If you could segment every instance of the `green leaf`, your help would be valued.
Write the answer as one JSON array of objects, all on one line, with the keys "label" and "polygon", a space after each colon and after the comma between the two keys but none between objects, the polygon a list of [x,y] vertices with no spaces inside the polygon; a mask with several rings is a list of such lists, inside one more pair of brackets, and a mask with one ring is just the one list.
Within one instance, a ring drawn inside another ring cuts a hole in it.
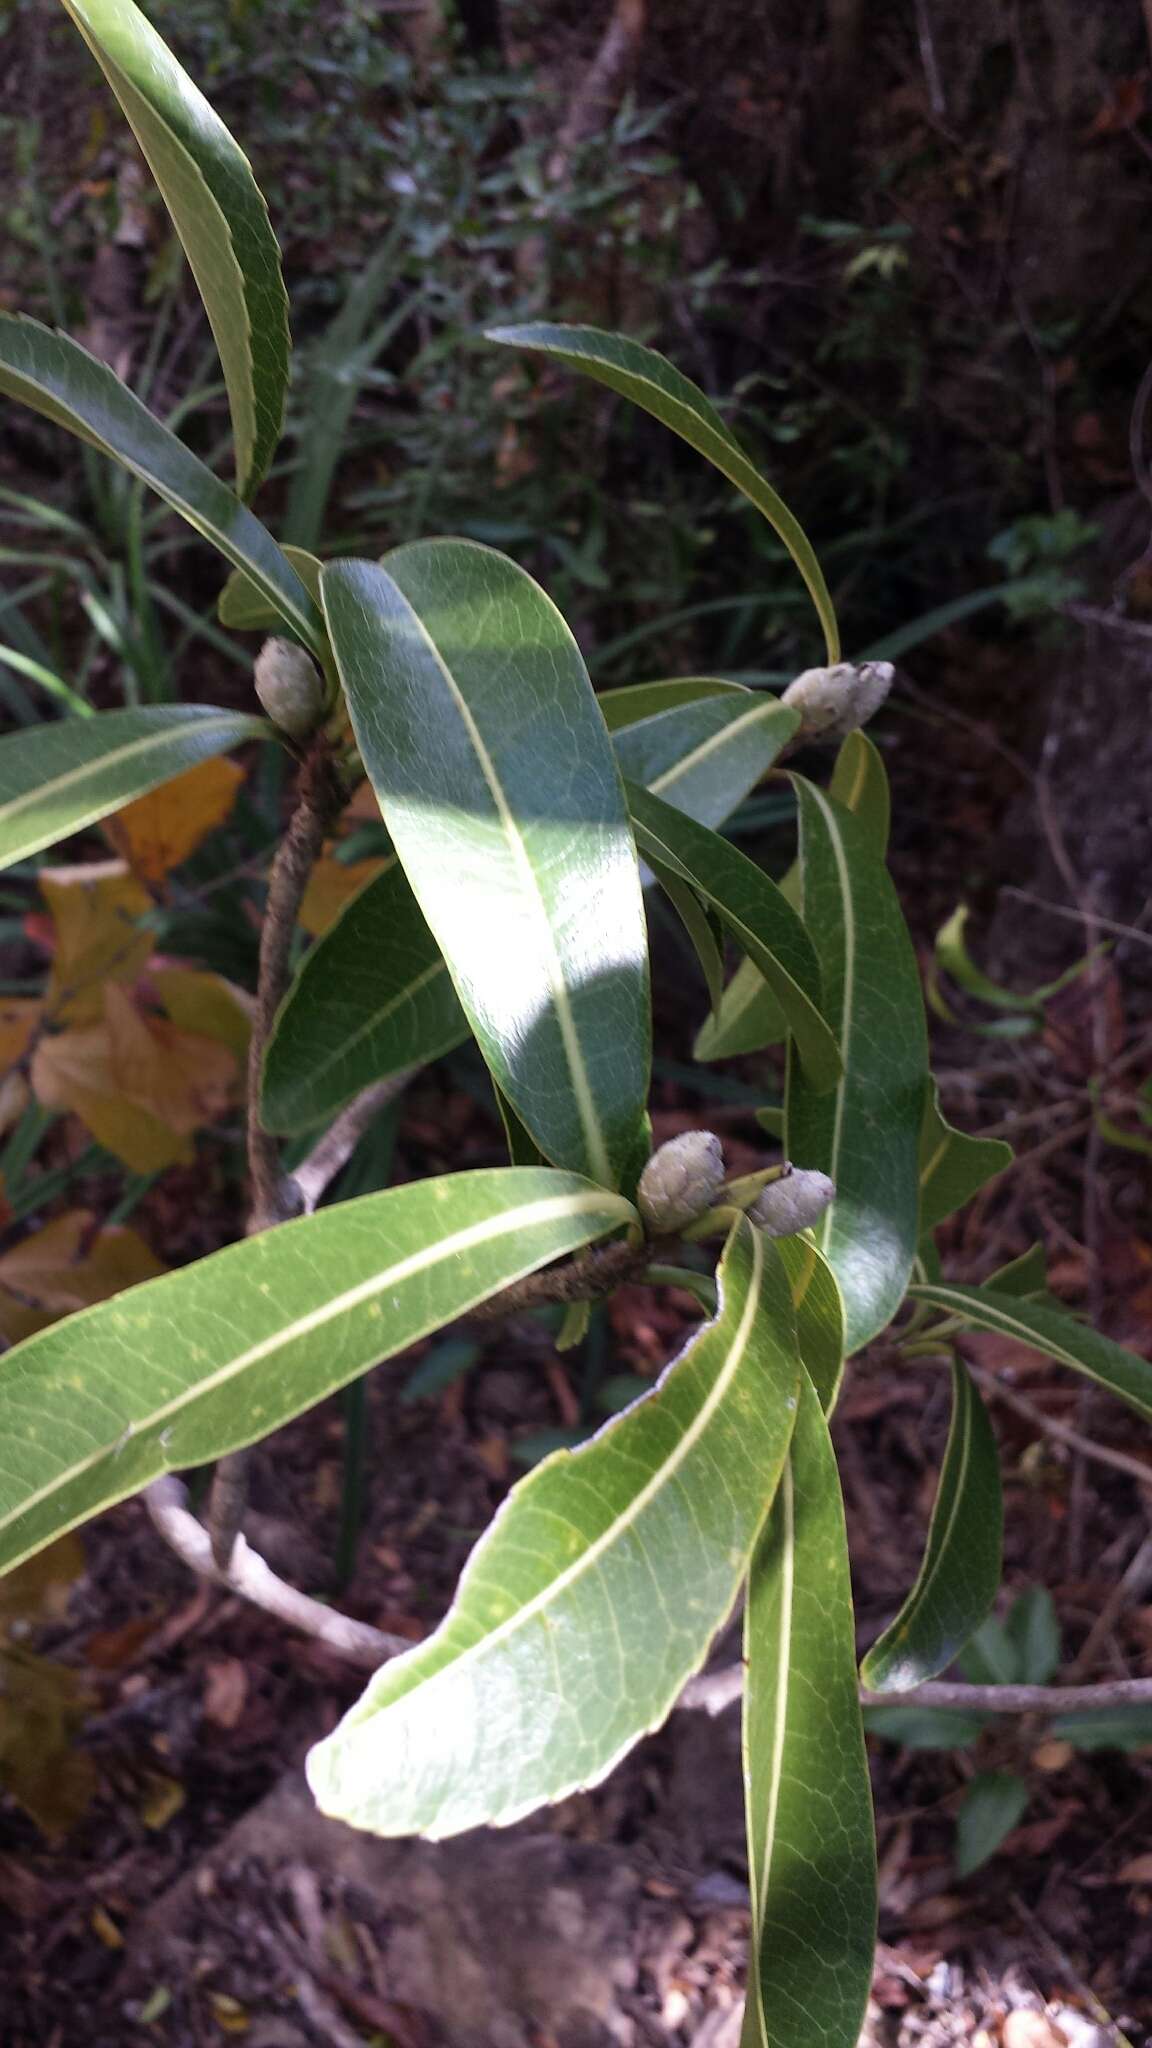
[{"label": "green leaf", "polygon": [[752,1561],[745,1631],[744,1751],[753,1935],[742,2048],[856,2048],[872,1977],[877,1908],[875,1835],[856,1673],[854,1628],[846,1534],[835,1459],[818,1395],[804,1378],[792,1445],[774,1505]]},{"label": "green leaf", "polygon": [[1091,1378],[1119,1396],[1145,1418],[1152,1421],[1152,1363],[1072,1319],[1054,1307],[994,1291],[946,1282],[917,1283],[909,1290],[912,1297],[946,1310],[971,1328],[986,1329],[1007,1336]]},{"label": "green leaf", "polygon": [[799,1372],[787,1283],[771,1247],[743,1219],[736,1224],[722,1265],[720,1315],[696,1334],[653,1391],[576,1452],[553,1456],[517,1487],[473,1553],[446,1621],[425,1644],[383,1667],[336,1731],[309,1754],[308,1779],[322,1811],[385,1836],[418,1832],[437,1839],[482,1824],[505,1824],[603,1778],[640,1735],[661,1723],[730,1608],[782,1467],[792,1429]]},{"label": "green leaf", "polygon": [[717,922],[692,888],[670,869],[657,865],[653,874],[679,916],[698,959],[713,1007],[719,1001],[723,986],[724,962],[721,930],[717,929]]},{"label": "green leaf", "polygon": [[440,1177],[341,1203],[246,1240],[69,1318],[7,1352],[0,1375],[0,1571],[7,1570],[59,1534],[170,1471],[201,1464],[260,1438],[372,1366],[463,1314],[508,1283],[634,1219],[630,1204],[576,1176],[545,1170],[497,1169]]},{"label": "green leaf", "polygon": [[952,1419],[923,1562],[915,1584],[896,1619],[872,1647],[861,1666],[861,1679],[869,1689],[881,1692],[906,1692],[944,1671],[987,1616],[999,1587],[1002,1564],[1003,1509],[997,1445],[980,1394],[962,1362],[953,1362],[953,1404]]},{"label": "green leaf", "polygon": [[940,1110],[938,1083],[929,1076],[919,1141],[920,1233],[928,1232],[971,1199],[988,1181],[1007,1168],[1013,1157],[1012,1148],[1002,1141],[974,1138],[949,1125]]},{"label": "green leaf", "polygon": [[[1044,1243],[1036,1242],[1024,1253],[1009,1262],[989,1276],[986,1285],[998,1294],[1052,1301],[1047,1285],[1047,1262]],[[935,1275],[926,1277],[942,1278],[938,1270]]]},{"label": "green leaf", "polygon": [[846,1303],[848,1352],[855,1352],[885,1327],[902,1302],[917,1246],[918,1144],[927,1071],[927,1041],[917,962],[895,891],[867,824],[804,778],[794,775],[799,804],[804,920],[815,944],[824,984],[824,1013],[840,1045],[844,1073],[833,1094],[816,1092],[802,1063],[788,1059],[786,1151],[797,1165],[826,1172],[836,1184],[837,1196],[816,1228],[816,1240],[835,1270]]},{"label": "green leaf", "polygon": [[1002,1623],[995,1614],[989,1614],[972,1635],[959,1659],[960,1670],[966,1682],[981,1685],[998,1685],[1016,1683],[1021,1677],[1017,1647],[1009,1637]]},{"label": "green leaf", "polygon": [[469,1038],[470,1029],[441,955],[398,860],[393,860],[348,902],[330,928],[310,949],[276,1016],[264,1058],[261,1121],[270,1132],[293,1132],[307,1129],[332,1115],[364,1087],[414,1065],[427,1063]]},{"label": "green leaf", "polygon": [[65,336],[27,318],[0,313],[0,393],[19,400],[121,464],[148,485],[250,579],[289,629],[322,657],[326,646],[320,617],[302,582],[266,529],[219,479],[122,384],[113,371]]},{"label": "green leaf", "polygon": [[0,867],[8,866],[92,824],[200,761],[225,752],[245,741],[268,737],[271,729],[263,719],[209,707],[163,706],[104,712],[85,719],[71,719],[37,726],[0,740]]},{"label": "green leaf", "polygon": [[671,709],[721,697],[742,701],[746,707],[757,699],[756,693],[741,684],[708,677],[690,677],[655,681],[600,691],[597,700],[609,731],[613,733]]},{"label": "green leaf", "polygon": [[[721,999],[715,1015],[704,1022],[694,1044],[694,1058],[703,1061],[713,1061],[745,1055],[784,1041],[788,1023],[774,994],[751,959],[742,961]],[[877,749],[862,731],[848,735],[839,750],[830,783],[830,794],[857,815],[881,858],[887,846],[890,804],[887,776]],[[800,899],[798,867],[792,866],[781,884],[782,893],[795,905]]]},{"label": "green leaf", "polygon": [[715,827],[728,817],[758,782],[799,726],[799,713],[773,700],[754,697],[749,702],[722,695],[671,708],[627,726],[614,734],[614,749],[623,775],[701,824]]},{"label": "green leaf", "polygon": [[1052,1596],[1045,1587],[1031,1586],[1018,1594],[1004,1621],[1004,1631],[1016,1654],[1019,1677],[1026,1684],[1047,1685],[1058,1671],[1061,1660],[1061,1632]]},{"label": "green leaf", "polygon": [[405,1383],[399,1395],[401,1404],[410,1404],[420,1399],[437,1396],[475,1365],[481,1356],[481,1348],[476,1342],[464,1338],[447,1338],[431,1349]]},{"label": "green leaf", "polygon": [[280,436],[289,371],[288,303],[280,268],[280,254],[263,199],[245,155],[133,0],[63,0],[64,6],[101,67],[147,159],[193,271],[220,354],[236,443],[238,490],[249,498],[268,470]]},{"label": "green leaf", "polygon": [[812,1087],[831,1088],[840,1069],[835,1039],[820,1011],[820,975],[812,942],[799,918],[763,871],[726,840],[630,782],[628,799],[639,850],[652,862],[666,866],[691,885],[716,912],[727,930],[765,975],[786,1014]]},{"label": "green leaf", "polygon": [[1109,1750],[1136,1751],[1152,1748],[1152,1707],[1138,1705],[1120,1706],[1103,1711],[1056,1717],[1050,1724],[1050,1735],[1070,1742],[1077,1750],[1089,1752]]},{"label": "green leaf", "polygon": [[585,373],[649,412],[701,453],[763,514],[785,545],[809,590],[824,632],[827,662],[839,661],[839,638],[834,609],[818,560],[804,530],[777,493],[748,458],[713,405],[696,386],[660,354],[633,340],[589,326],[533,322],[489,330],[487,338],[502,344],[535,350],[556,357],[571,369]]},{"label": "green leaf", "polygon": [[943,1750],[965,1747],[977,1740],[987,1726],[987,1717],[951,1709],[940,1709],[911,1704],[904,1706],[867,1705],[864,1710],[864,1724],[867,1732],[912,1749]]},{"label": "green leaf", "polygon": [[825,1414],[830,1416],[840,1392],[845,1360],[843,1303],[833,1270],[806,1234],[776,1240],[777,1248],[788,1274],[796,1317],[798,1348],[803,1365],[814,1386]]},{"label": "green leaf", "polygon": [[492,1081],[493,1092],[511,1164],[522,1166],[541,1166],[547,1163],[543,1158],[537,1145],[497,1083]]},{"label": "green leaf", "polygon": [[1030,1793],[1026,1782],[1012,1773],[989,1772],[976,1775],[966,1788],[957,1817],[955,1872],[960,1879],[970,1876],[993,1856],[1020,1821],[1028,1804]]},{"label": "green leaf", "polygon": [[547,1157],[614,1185],[635,1161],[651,1066],[646,933],[637,862],[615,758],[576,643],[544,591],[510,560],[476,543],[438,539],[398,549],[382,565],[343,561],[324,567],[322,597],[361,755],[396,848],[495,1079]]},{"label": "green leaf", "polygon": [[[274,631],[280,622],[280,613],[241,570],[232,570],[217,600],[217,616],[222,624],[234,630]],[[319,606],[321,560],[305,550],[286,544],[281,550],[312,600]]]}]

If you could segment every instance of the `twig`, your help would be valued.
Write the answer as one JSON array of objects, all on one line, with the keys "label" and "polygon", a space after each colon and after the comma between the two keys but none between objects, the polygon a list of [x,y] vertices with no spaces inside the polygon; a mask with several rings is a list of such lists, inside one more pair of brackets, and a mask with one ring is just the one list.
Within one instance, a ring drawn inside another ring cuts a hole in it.
[{"label": "twig", "polygon": [[400,1094],[420,1068],[412,1066],[365,1089],[347,1105],[301,1163],[285,1181],[282,1198],[293,1205],[289,1213],[311,1214],[327,1188],[344,1167],[362,1136],[379,1113]]},{"label": "twig", "polygon": [[1030,1401],[1005,1385],[995,1374],[975,1364],[966,1356],[967,1369],[984,1391],[1016,1413],[1044,1434],[1091,1459],[1122,1472],[1144,1487],[1152,1487],[1152,1467],[1126,1453],[1098,1445],[1071,1426],[1047,1415]]},{"label": "twig", "polygon": [[214,1560],[210,1535],[187,1507],[187,1492],[179,1481],[168,1475],[150,1484],[143,1497],[155,1529],[176,1553],[196,1574],[237,1594],[291,1626],[314,1638],[335,1654],[363,1668],[375,1670],[387,1659],[413,1647],[407,1639],[386,1633],[344,1615],[292,1587],[278,1577],[240,1534],[236,1537],[228,1567],[222,1570]]},{"label": "twig", "polygon": [[623,1242],[594,1250],[570,1262],[533,1273],[512,1284],[468,1313],[473,1320],[492,1320],[511,1316],[544,1303],[569,1303],[608,1295],[619,1285],[642,1274],[655,1255],[652,1243],[638,1246]]},{"label": "twig", "polygon": [[1111,1592],[1070,1668],[1073,1676],[1079,1676],[1082,1671],[1090,1668],[1101,1646],[1111,1634],[1125,1608],[1135,1603],[1145,1592],[1152,1574],[1152,1535],[1145,1537],[1120,1579]]},{"label": "twig", "polygon": [[[343,797],[326,738],[318,735],[302,765],[297,786],[295,808],[272,865],[260,939],[258,978],[248,1057],[247,1156],[250,1186],[249,1235],[257,1234],[299,1212],[302,1204],[291,1179],[281,1177],[278,1143],[260,1122],[260,1107],[264,1057],[274,1018],[290,982],[292,946],[300,905],[314,864]],[[208,1518],[213,1556],[219,1569],[226,1570],[241,1527],[248,1497],[249,1451],[229,1453],[217,1465],[210,1496]]]},{"label": "twig", "polygon": [[[1124,1679],[1089,1685],[1063,1687],[1016,1684],[979,1685],[940,1680],[900,1693],[875,1693],[861,1687],[860,1699],[868,1706],[916,1706],[1003,1715],[1034,1713],[1050,1716],[1066,1713],[1105,1712],[1122,1705],[1152,1705],[1152,1679]],[[742,1663],[690,1679],[676,1703],[678,1709],[704,1711],[715,1717],[740,1696],[745,1679]]]},{"label": "twig", "polygon": [[1137,926],[1110,919],[1098,913],[1087,912],[1082,909],[1057,904],[1015,885],[1004,885],[1003,893],[1041,909],[1052,915],[1105,930],[1148,947],[1152,948],[1152,934],[1140,930]]},{"label": "twig", "polygon": [[574,150],[605,126],[639,50],[645,27],[646,0],[615,0],[611,15],[591,64],[574,97],[558,137],[557,146],[548,164],[548,178],[553,185],[560,185],[567,176]]}]

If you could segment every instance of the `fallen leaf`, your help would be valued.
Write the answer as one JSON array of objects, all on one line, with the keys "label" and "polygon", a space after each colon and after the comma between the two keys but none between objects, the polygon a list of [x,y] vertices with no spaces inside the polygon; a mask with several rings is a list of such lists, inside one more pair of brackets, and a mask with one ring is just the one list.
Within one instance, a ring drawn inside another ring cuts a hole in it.
[{"label": "fallen leaf", "polygon": [[86,1568],[84,1548],[78,1536],[73,1532],[57,1539],[35,1555],[0,1578],[0,1641],[12,1632],[12,1625],[61,1620],[66,1614],[71,1590]]},{"label": "fallen leaf", "polygon": [[377,859],[344,863],[327,851],[315,864],[301,903],[298,922],[313,938],[322,935],[331,925],[344,907],[387,863]]},{"label": "fallen leaf", "polygon": [[0,1650],[0,1786],[21,1805],[46,1837],[59,1840],[84,1815],[94,1794],[97,1778],[92,1758],[74,1746],[87,1704],[87,1692],[77,1671],[11,1646]]},{"label": "fallen leaf", "polygon": [[105,989],[105,1015],[111,1038],[112,1069],[122,1093],[178,1133],[187,1134],[217,1119],[235,1098],[238,1075],[237,1055],[210,1038],[182,1030],[167,1019],[142,1012],[126,991],[110,983]]},{"label": "fallen leaf", "polygon": [[26,1054],[44,1010],[44,1004],[38,999],[6,997],[0,1000],[0,1071],[14,1067]]},{"label": "fallen leaf", "polygon": [[39,886],[52,914],[53,960],[45,1002],[53,1023],[77,1026],[95,1022],[102,1015],[104,986],[110,982],[133,982],[152,955],[155,934],[141,923],[154,909],[149,894],[123,861],[116,861],[40,871]]},{"label": "fallen leaf", "polygon": [[124,1939],[119,1929],[106,1911],[97,1904],[90,1916],[90,1925],[100,1941],[107,1947],[114,1950],[121,1949],[124,1945]]},{"label": "fallen leaf", "polygon": [[105,822],[104,830],[111,843],[143,883],[162,884],[170,871],[181,864],[230,813],[244,778],[244,769],[224,757],[214,757],[201,762],[128,805]]},{"label": "fallen leaf", "polygon": [[127,1226],[110,1226],[92,1235],[96,1220],[91,1211],[67,1211],[24,1239],[0,1259],[0,1332],[13,1344],[63,1316],[107,1298],[140,1281],[156,1277],[167,1270],[137,1233]]},{"label": "fallen leaf", "polygon": [[164,967],[150,970],[148,981],[171,1022],[183,1031],[193,1033],[226,1046],[242,1061],[246,1058],[251,1031],[252,998],[222,976],[210,972],[180,967]]},{"label": "fallen leaf", "polygon": [[79,1117],[94,1138],[136,1173],[152,1173],[177,1162],[190,1163],[194,1155],[192,1144],[152,1114],[122,1096],[113,1065],[111,1039],[106,1023],[52,1035],[40,1041],[32,1063],[32,1086],[43,1107],[70,1111]]},{"label": "fallen leaf", "polygon": [[145,1795],[139,1807],[140,1818],[149,1830],[158,1832],[165,1828],[185,1804],[186,1795],[184,1788],[178,1781],[159,1773],[151,1773],[147,1775]]},{"label": "fallen leaf", "polygon": [[1147,1884],[1152,1882],[1152,1852],[1144,1852],[1124,1864],[1116,1874],[1114,1882]]},{"label": "fallen leaf", "polygon": [[204,1715],[209,1722],[226,1730],[238,1726],[247,1699],[248,1685],[247,1669],[239,1659],[231,1657],[211,1659],[205,1667]]}]

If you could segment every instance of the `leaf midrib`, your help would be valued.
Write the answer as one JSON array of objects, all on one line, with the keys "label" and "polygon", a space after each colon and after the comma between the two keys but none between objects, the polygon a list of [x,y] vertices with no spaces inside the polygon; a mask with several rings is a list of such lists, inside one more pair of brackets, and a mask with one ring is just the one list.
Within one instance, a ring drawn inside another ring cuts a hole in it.
[{"label": "leaf midrib", "polygon": [[64,791],[73,784],[115,766],[188,733],[208,733],[226,730],[246,714],[228,713],[215,720],[195,719],[183,724],[166,725],[155,734],[146,734],[111,753],[101,754],[10,801],[0,804],[0,826],[28,807],[44,801],[46,795]]},{"label": "leaf midrib", "polygon": [[[642,1514],[650,1502],[672,1479],[707,1428],[740,1369],[760,1303],[764,1265],[764,1244],[759,1232],[751,1228],[752,1258],[747,1300],[730,1347],[707,1398],[670,1455],[607,1528],[566,1569],[496,1627],[427,1677],[422,1692],[441,1681],[455,1680],[471,1661],[488,1653],[560,1597],[568,1586],[577,1582]],[[679,1361],[674,1360],[667,1371],[672,1372]]]},{"label": "leaf midrib", "polygon": [[[376,1295],[442,1263],[532,1223],[544,1223],[585,1210],[601,1209],[615,1201],[619,1202],[622,1224],[635,1214],[624,1197],[614,1197],[606,1190],[589,1188],[588,1192],[552,1197],[489,1217],[429,1246],[323,1303],[320,1307],[284,1325],[160,1407],[151,1411],[139,1424],[129,1419],[115,1449],[120,1450],[143,1431],[152,1431],[171,1417],[198,1403],[256,1363],[371,1300]],[[0,1518],[0,1532],[107,1459],[114,1447],[106,1445],[67,1468]]]},{"label": "leaf midrib", "polygon": [[536,909],[550,966],[549,985],[573,1086],[573,1092],[592,1170],[608,1186],[613,1180],[611,1164],[569,998],[569,994],[548,911],[531,859],[494,763],[469,704],[419,612],[402,590],[403,599],[454,699],[488,785],[514,863]]},{"label": "leaf midrib", "polygon": [[704,740],[688,754],[682,757],[646,786],[651,794],[661,796],[666,788],[674,786],[712,753],[719,750],[738,735],[744,727],[757,721],[770,724],[783,707],[774,703],[767,705],[760,703],[747,710]]}]

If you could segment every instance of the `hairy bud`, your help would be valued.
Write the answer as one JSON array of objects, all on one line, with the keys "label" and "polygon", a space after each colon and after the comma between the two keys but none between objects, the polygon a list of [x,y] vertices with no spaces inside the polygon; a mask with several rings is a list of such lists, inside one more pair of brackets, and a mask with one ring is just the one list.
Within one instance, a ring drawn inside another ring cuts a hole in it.
[{"label": "hairy bud", "polygon": [[691,1130],[668,1141],[653,1154],[642,1172],[637,1191],[637,1203],[648,1230],[657,1235],[674,1233],[707,1212],[724,1183],[724,1164],[720,1141],[713,1133]]},{"label": "hairy bud", "polygon": [[294,739],[304,740],[314,732],[324,718],[325,692],[320,672],[311,658],[302,648],[284,638],[272,637],[264,642],[255,662],[255,690],[264,710],[280,729]]},{"label": "hairy bud", "polygon": [[792,1168],[789,1172],[765,1187],[747,1211],[748,1217],[770,1237],[790,1236],[815,1224],[834,1198],[836,1186],[828,1176],[816,1170]]},{"label": "hairy bud", "polygon": [[802,721],[800,732],[803,737],[832,739],[841,738],[869,721],[885,700],[891,687],[894,671],[891,662],[875,662],[858,665],[842,662],[830,667],[814,668],[804,672],[794,680],[783,694],[782,702],[798,710]]}]

